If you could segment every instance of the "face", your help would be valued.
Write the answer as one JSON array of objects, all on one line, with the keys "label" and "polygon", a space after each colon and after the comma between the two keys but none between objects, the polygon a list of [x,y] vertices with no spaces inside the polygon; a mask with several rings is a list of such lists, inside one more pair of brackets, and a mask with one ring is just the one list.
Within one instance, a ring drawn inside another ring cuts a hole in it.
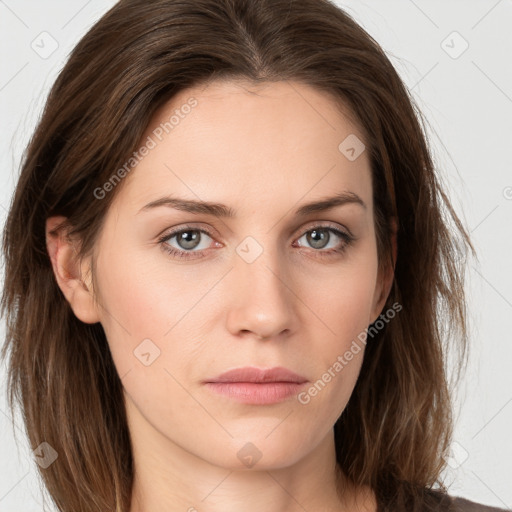
[{"label": "face", "polygon": [[[127,174],[109,211],[96,248],[97,316],[104,329],[118,373],[122,380],[131,429],[157,432],[163,443],[225,468],[241,468],[252,457],[262,469],[290,465],[313,450],[332,433],[333,425],[344,409],[356,383],[365,350],[360,336],[382,311],[387,289],[383,276],[379,276],[373,213],[371,175],[367,151],[347,152],[345,139],[363,141],[363,136],[336,107],[332,98],[305,85],[283,82],[254,86],[248,83],[216,82],[181,92],[155,114],[141,142],[136,165]],[[226,371],[243,367],[270,368],[283,367],[302,377],[302,384],[205,384]],[[209,202],[226,206],[212,210],[158,200],[171,197],[175,200]],[[328,209],[301,207],[337,196],[346,199]]]}]

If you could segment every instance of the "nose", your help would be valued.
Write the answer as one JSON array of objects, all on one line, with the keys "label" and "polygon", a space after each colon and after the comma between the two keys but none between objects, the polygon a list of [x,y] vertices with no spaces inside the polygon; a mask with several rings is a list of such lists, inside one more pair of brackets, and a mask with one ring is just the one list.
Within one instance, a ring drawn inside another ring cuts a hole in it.
[{"label": "nose", "polygon": [[230,274],[230,281],[228,285],[231,289],[228,301],[227,326],[229,332],[235,336],[249,337],[253,335],[259,339],[270,340],[286,337],[296,330],[297,324],[296,306],[297,298],[294,294],[291,274],[286,268],[285,262],[276,251],[264,249],[257,259],[250,263],[235,253],[234,258],[234,267]]}]

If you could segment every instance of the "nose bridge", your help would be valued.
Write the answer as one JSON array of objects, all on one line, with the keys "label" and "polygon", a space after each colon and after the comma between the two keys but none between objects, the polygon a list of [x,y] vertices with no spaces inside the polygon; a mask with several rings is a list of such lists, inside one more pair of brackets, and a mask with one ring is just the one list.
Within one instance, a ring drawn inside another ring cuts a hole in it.
[{"label": "nose bridge", "polygon": [[294,329],[292,324],[293,318],[293,294],[290,290],[289,275],[286,268],[285,261],[279,251],[279,247],[273,245],[271,233],[266,236],[248,236],[236,247],[235,251],[233,279],[234,285],[231,308],[230,327],[233,331],[248,330],[260,336],[267,337],[278,336],[284,329]]}]

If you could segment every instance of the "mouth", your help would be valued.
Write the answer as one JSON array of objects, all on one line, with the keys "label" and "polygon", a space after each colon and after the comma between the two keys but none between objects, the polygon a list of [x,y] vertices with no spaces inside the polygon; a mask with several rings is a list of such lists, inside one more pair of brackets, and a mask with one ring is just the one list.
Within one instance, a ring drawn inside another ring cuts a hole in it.
[{"label": "mouth", "polygon": [[265,383],[243,382],[211,382],[206,384],[207,388],[213,392],[235,400],[241,403],[257,405],[266,405],[281,402],[299,393],[304,384],[288,382],[269,382]]},{"label": "mouth", "polygon": [[269,369],[263,369],[251,367],[245,367],[228,371],[216,377],[203,382],[207,388],[214,393],[232,399],[241,403],[257,405],[266,405],[281,402],[297,394],[308,381],[305,377],[283,367],[277,367]]}]

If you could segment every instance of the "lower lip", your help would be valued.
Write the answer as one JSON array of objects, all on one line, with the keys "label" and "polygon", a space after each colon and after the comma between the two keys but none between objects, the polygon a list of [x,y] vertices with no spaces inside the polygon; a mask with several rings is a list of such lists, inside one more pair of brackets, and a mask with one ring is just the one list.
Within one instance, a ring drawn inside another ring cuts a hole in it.
[{"label": "lower lip", "polygon": [[205,385],[214,392],[228,397],[242,403],[260,405],[277,403],[285,400],[298,393],[305,383],[283,382],[253,383],[249,382],[210,382]]}]

